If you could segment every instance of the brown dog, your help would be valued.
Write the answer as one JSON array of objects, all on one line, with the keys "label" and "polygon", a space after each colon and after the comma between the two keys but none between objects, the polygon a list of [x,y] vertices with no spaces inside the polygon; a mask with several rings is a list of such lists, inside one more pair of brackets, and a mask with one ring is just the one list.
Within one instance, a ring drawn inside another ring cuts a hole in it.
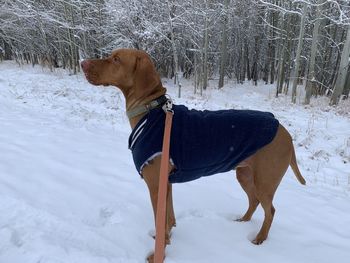
[{"label": "brown dog", "polygon": [[[249,221],[260,202],[264,210],[265,216],[263,224],[253,243],[260,244],[266,239],[274,216],[275,210],[272,201],[276,190],[289,165],[290,165],[297,178],[302,185],[306,183],[298,168],[291,137],[287,130],[281,125],[279,125],[276,135],[271,142],[243,161],[236,168],[236,175],[239,182],[248,197],[249,202],[249,206],[244,216],[236,221]],[[166,90],[162,85],[160,78],[150,58],[145,52],[132,49],[120,49],[115,51],[108,57],[104,59],[100,59],[84,60],[81,65],[87,79],[91,84],[98,85],[112,85],[118,87],[124,94],[126,101],[126,110],[129,112],[143,105],[149,106],[151,102],[165,94]],[[160,156],[158,155],[142,168],[142,175],[149,189],[154,215],[156,214],[160,163]],[[171,184],[168,185],[167,209],[167,229],[166,239],[169,244],[170,230],[175,224],[175,218],[172,201],[172,191]],[[133,129],[141,119],[148,113],[144,112],[133,116],[129,119]],[[149,256],[148,261],[153,262],[153,256]],[[170,172],[174,167],[170,164]]]}]

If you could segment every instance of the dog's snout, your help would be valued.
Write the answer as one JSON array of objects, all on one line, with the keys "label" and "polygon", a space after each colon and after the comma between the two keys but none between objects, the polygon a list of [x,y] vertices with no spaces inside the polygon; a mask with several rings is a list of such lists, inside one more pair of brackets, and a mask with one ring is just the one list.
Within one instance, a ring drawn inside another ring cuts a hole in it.
[{"label": "dog's snout", "polygon": [[81,66],[84,72],[86,72],[86,71],[90,65],[92,63],[88,60],[84,60],[81,62]]}]

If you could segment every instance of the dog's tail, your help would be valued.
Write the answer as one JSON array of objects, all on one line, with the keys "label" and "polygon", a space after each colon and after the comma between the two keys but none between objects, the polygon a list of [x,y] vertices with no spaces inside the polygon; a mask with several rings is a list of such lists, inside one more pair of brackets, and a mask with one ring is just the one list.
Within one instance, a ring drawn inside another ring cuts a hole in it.
[{"label": "dog's tail", "polygon": [[304,185],[306,184],[306,182],[302,175],[301,174],[300,170],[299,169],[297,164],[295,152],[294,147],[292,144],[293,149],[292,147],[292,155],[290,165],[296,177],[301,184]]}]

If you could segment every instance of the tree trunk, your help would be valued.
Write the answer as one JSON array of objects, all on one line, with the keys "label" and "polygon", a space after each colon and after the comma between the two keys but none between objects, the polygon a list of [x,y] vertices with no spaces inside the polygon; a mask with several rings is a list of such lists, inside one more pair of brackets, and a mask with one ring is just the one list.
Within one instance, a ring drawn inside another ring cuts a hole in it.
[{"label": "tree trunk", "polygon": [[174,65],[174,72],[175,84],[177,85],[178,89],[178,98],[182,97],[181,96],[181,86],[179,78],[179,73],[178,75],[179,70],[178,55],[176,47],[174,31],[173,22],[174,15],[170,6],[169,0],[167,1],[168,13],[169,26],[171,37],[171,43],[173,55]]},{"label": "tree trunk", "polygon": [[199,74],[198,73],[198,68],[197,55],[195,51],[194,54],[194,94],[196,94],[198,87]]},{"label": "tree trunk", "polygon": [[[73,70],[74,74],[76,74],[75,50],[74,45],[74,37],[71,29],[70,26],[74,24],[70,23],[69,22],[67,31],[68,37],[68,42],[70,51],[69,58],[70,69]],[[68,10],[67,3],[64,3],[64,11],[66,20],[69,21],[68,14]],[[73,16],[71,7],[69,9],[71,19]]]},{"label": "tree trunk", "polygon": [[254,55],[255,53],[254,59],[255,61],[253,62],[252,71],[252,76],[251,76],[253,80],[254,85],[257,86],[258,74],[258,69],[259,51],[259,37],[256,36],[255,39],[255,50]]},{"label": "tree trunk", "polygon": [[346,79],[349,65],[350,47],[350,25],[348,25],[347,34],[342,53],[336,82],[330,102],[330,105],[335,105],[337,104],[342,93],[345,87]]},{"label": "tree trunk", "polygon": [[272,22],[273,26],[272,31],[271,52],[270,65],[270,84],[273,84],[275,80],[275,67],[276,49],[276,43],[275,39],[276,35],[276,29],[278,25],[278,20],[279,16],[278,16],[277,12],[273,12],[272,17]]},{"label": "tree trunk", "polygon": [[[285,84],[284,85],[281,91],[282,92],[283,91],[287,96],[288,92],[290,83],[291,76],[292,54],[292,49],[293,37],[291,24],[296,24],[296,16],[292,14],[291,13],[288,17],[287,28],[287,48],[285,49],[284,58],[285,64],[284,68],[285,68],[283,73],[284,75],[284,81],[280,83],[282,84],[280,85]],[[292,6],[292,2],[289,2],[289,7],[291,10]]]},{"label": "tree trunk", "polygon": [[[333,90],[336,84],[337,76],[339,71],[341,56],[342,55],[341,52],[340,48],[336,48],[336,59],[335,63],[332,64],[332,57],[330,57],[328,70],[332,69],[332,73],[328,79],[329,79],[326,85],[332,88]],[[346,29],[342,30],[341,28],[342,32],[342,34],[340,39],[339,41],[341,44],[344,40],[345,42],[346,34]],[[336,33],[334,34],[335,38],[333,39],[336,39],[336,35],[337,35]],[[338,27],[336,24],[336,28]]]},{"label": "tree trunk", "polygon": [[307,6],[304,2],[303,6],[303,10],[301,18],[300,28],[298,44],[296,56],[295,61],[295,65],[293,74],[292,79],[293,83],[292,88],[292,102],[295,103],[296,103],[296,92],[298,81],[299,70],[301,54],[303,43],[304,34],[305,30],[305,22],[307,10]]},{"label": "tree trunk", "polygon": [[204,91],[207,87],[208,83],[208,44],[209,40],[208,29],[208,14],[207,14],[209,7],[209,0],[206,0],[205,3],[205,16],[204,35],[204,44],[203,51],[204,55],[203,64],[203,83],[202,83]]},{"label": "tree trunk", "polygon": [[[87,39],[86,35],[86,31],[84,29],[82,32],[82,54],[83,58],[88,58],[92,56],[88,50]],[[84,12],[81,5],[80,8],[80,16],[81,22],[82,24],[86,24],[85,19],[84,20],[85,16]]]},{"label": "tree trunk", "polygon": [[225,72],[227,57],[227,13],[229,2],[229,0],[225,0],[224,5],[225,10],[224,11],[224,15],[223,28],[221,44],[221,57],[220,61],[219,78],[218,88],[220,89],[221,88],[224,86],[224,80]]},{"label": "tree trunk", "polygon": [[290,49],[290,41],[291,43],[290,36],[290,27],[291,15],[288,15],[288,16],[285,20],[282,16],[283,22],[283,28],[284,28],[286,32],[286,37],[281,40],[280,47],[280,52],[278,68],[278,73],[276,91],[276,96],[277,98],[279,93],[282,93],[283,89],[283,85],[285,81],[286,66],[288,66],[290,62],[286,62],[287,60],[287,55]]},{"label": "tree trunk", "polygon": [[345,83],[344,92],[343,90],[343,95],[347,98],[349,97],[350,89],[350,67],[349,65],[348,70],[347,79]]},{"label": "tree trunk", "polygon": [[[249,59],[249,45],[247,41],[245,41],[245,59],[246,73],[248,81],[252,80],[251,79],[251,71]],[[245,78],[245,76],[243,80],[244,82]]]},{"label": "tree trunk", "polygon": [[323,5],[323,4],[325,0],[318,0],[318,6],[317,8],[316,19],[313,30],[313,35],[311,49],[311,54],[309,64],[309,68],[307,77],[306,88],[306,92],[305,97],[304,104],[309,104],[313,89],[315,85],[316,78],[315,69],[315,65],[317,46],[318,42],[319,30],[321,22],[321,13]]},{"label": "tree trunk", "polygon": [[8,60],[12,59],[12,52],[11,47],[5,40],[4,43],[4,60]]}]

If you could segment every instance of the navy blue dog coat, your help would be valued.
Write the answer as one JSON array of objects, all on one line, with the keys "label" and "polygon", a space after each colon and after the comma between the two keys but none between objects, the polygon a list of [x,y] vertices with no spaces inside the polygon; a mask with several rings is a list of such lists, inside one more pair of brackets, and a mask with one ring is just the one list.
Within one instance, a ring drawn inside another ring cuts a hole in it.
[{"label": "navy blue dog coat", "polygon": [[[170,157],[176,169],[169,175],[169,183],[177,183],[186,182],[217,173],[226,172],[233,169],[242,161],[272,141],[276,134],[279,124],[272,113],[247,110],[234,110],[204,111],[190,110],[186,107],[181,105],[173,105],[174,112],[170,143]],[[132,152],[133,158],[136,168],[141,175],[142,169],[147,163],[157,155],[161,154],[165,121],[165,114],[162,108],[157,108],[152,110],[140,120],[132,132],[129,138],[129,147]]]}]

